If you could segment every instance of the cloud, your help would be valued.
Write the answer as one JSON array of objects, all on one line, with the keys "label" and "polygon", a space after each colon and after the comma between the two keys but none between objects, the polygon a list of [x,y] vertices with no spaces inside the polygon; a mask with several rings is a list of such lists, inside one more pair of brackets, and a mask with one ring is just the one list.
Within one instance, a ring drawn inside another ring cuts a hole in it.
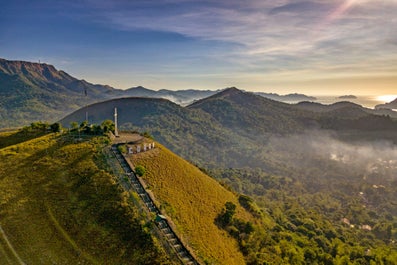
[{"label": "cloud", "polygon": [[317,14],[320,10],[322,12],[330,10],[330,7],[332,7],[332,3],[327,3],[305,1],[303,2],[296,2],[284,4],[271,9],[268,14],[275,15],[276,15],[280,13],[298,13],[307,15],[308,13],[312,13],[313,11]]},{"label": "cloud", "polygon": [[[134,35],[138,31],[143,31],[174,34],[184,40],[199,43],[191,48],[191,52],[180,52],[181,56],[168,47],[154,46],[155,38],[148,40],[149,57],[155,48],[160,52],[171,55],[163,60],[174,60],[175,72],[185,73],[185,67],[181,66],[186,62],[197,65],[197,70],[204,65],[208,73],[212,73],[216,68],[228,71],[233,78],[239,74],[243,77],[272,78],[289,75],[305,78],[330,74],[371,75],[378,73],[384,75],[395,75],[397,68],[397,47],[396,43],[397,21],[395,17],[397,6],[397,0],[384,0],[380,1],[370,0],[308,0],[304,1],[286,0],[276,0],[272,1],[254,0],[243,1],[235,0],[223,1],[207,0],[120,0],[114,1],[100,0],[64,1],[57,14],[70,17],[72,19],[94,24],[100,28],[127,35]],[[132,53],[129,49],[124,49],[130,39],[121,38],[119,42],[123,52]],[[108,43],[99,39],[96,44],[101,43]],[[73,12],[60,12],[63,10],[72,10]],[[115,38],[109,38],[112,45]],[[203,48],[196,50],[198,46]]]},{"label": "cloud", "polygon": [[[242,3],[238,1],[231,1],[218,3],[214,1],[167,1],[160,5],[158,1],[135,1],[127,6],[114,4],[109,8],[109,1],[105,1],[106,10],[101,7],[100,18],[104,23],[112,25],[121,30],[131,30],[142,29],[173,32],[189,37],[207,40],[214,40],[241,44],[244,48],[237,51],[248,55],[271,54],[283,53],[289,55],[306,55],[306,51],[314,51],[322,47],[316,44],[323,41],[336,41],[342,45],[349,44],[356,49],[360,50],[364,48],[368,49],[369,45],[385,42],[382,35],[385,28],[389,28],[389,32],[395,32],[397,27],[393,14],[397,9],[397,5],[392,1],[377,7],[371,2],[353,5],[349,9],[348,14],[342,15],[331,22],[326,20],[344,1],[333,1],[332,3],[321,1],[289,2],[282,4],[278,1],[250,1]],[[319,29],[318,25],[324,23],[323,28]],[[379,47],[371,47],[375,52]]]}]

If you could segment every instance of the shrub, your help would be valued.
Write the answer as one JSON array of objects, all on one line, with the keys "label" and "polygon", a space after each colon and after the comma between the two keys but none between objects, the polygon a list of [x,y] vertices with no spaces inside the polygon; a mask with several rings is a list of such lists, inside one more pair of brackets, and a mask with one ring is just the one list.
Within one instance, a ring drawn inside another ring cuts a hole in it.
[{"label": "shrub", "polygon": [[144,167],[140,165],[137,165],[135,168],[135,172],[138,176],[142,177],[145,173],[146,171]]}]

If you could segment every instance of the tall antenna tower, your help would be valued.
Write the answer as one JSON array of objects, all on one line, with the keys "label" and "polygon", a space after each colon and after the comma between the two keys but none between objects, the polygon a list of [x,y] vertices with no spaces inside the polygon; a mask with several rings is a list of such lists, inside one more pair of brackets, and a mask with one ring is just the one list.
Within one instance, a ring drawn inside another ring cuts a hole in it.
[{"label": "tall antenna tower", "polygon": [[86,113],[85,113],[86,115],[85,120],[88,126],[88,105],[87,96],[88,96],[87,92],[87,88],[84,88],[85,100],[86,104],[85,109],[86,109]]},{"label": "tall antenna tower", "polygon": [[118,137],[119,137],[118,131],[117,116],[117,108],[114,108],[114,118],[115,132],[115,136]]}]

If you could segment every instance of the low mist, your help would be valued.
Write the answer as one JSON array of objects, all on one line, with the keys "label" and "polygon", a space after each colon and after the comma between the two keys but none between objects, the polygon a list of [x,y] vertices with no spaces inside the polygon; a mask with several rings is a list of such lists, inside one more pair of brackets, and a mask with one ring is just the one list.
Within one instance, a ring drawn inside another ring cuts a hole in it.
[{"label": "low mist", "polygon": [[272,157],[284,163],[300,170],[301,174],[313,174],[314,170],[326,175],[331,174],[335,174],[347,178],[359,177],[374,183],[384,184],[382,182],[397,180],[397,146],[391,142],[385,141],[359,142],[350,143],[339,140],[331,133],[320,131],[309,131],[303,134],[294,135],[287,137],[271,137],[269,141]]}]

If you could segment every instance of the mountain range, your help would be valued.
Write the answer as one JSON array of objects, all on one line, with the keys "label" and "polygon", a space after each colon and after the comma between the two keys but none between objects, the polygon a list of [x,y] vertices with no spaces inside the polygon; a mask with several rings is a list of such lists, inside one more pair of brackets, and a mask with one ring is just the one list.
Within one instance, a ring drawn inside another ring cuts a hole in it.
[{"label": "mountain range", "polygon": [[[397,123],[390,116],[369,114],[366,109],[351,103],[340,103],[329,106],[319,105],[315,103],[304,103],[293,105],[272,100],[233,88],[228,88],[214,95],[197,101],[189,106],[183,107],[164,99],[146,98],[121,98],[93,104],[80,109],[62,119],[61,124],[68,127],[73,122],[84,122],[88,113],[88,122],[97,124],[107,119],[113,120],[114,108],[117,108],[119,125],[122,130],[129,130],[148,131],[157,139],[179,155],[197,163],[216,163],[232,167],[265,165],[262,159],[265,151],[263,147],[273,135],[285,135],[303,133],[308,130],[331,130],[346,137],[351,136],[359,139],[364,133],[367,137],[397,140],[393,133],[386,133],[397,129]],[[209,159],[208,149],[217,149],[211,156],[214,160]]]},{"label": "mountain range", "polygon": [[[78,109],[93,103],[121,97],[139,97],[162,98],[167,99],[180,105],[185,106],[190,104],[197,100],[211,96],[222,91],[223,89],[214,91],[210,90],[183,90],[175,91],[163,89],[157,91],[145,88],[141,86],[133,87],[125,90],[117,89],[107,85],[92,84],[84,80],[79,80],[62,71],[58,70],[53,66],[45,63],[36,63],[21,61],[11,61],[0,58],[0,117],[2,121],[0,128],[15,127],[26,125],[38,120],[53,122]],[[257,94],[263,97],[279,101],[293,102],[306,101],[312,101],[316,98],[300,94],[279,95],[274,93],[268,93],[258,92]],[[395,114],[390,111],[389,115]]]}]

